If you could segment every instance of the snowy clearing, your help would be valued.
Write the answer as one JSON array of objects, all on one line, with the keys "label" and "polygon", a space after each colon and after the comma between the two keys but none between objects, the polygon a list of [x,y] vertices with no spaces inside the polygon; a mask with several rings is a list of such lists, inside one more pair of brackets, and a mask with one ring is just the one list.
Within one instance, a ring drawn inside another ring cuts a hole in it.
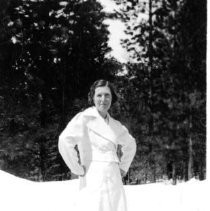
[{"label": "snowy clearing", "polygon": [[[78,180],[51,182],[39,183],[30,181],[16,177],[3,171],[0,171],[0,185],[1,189],[0,194],[0,211],[48,211],[46,210],[54,211],[74,211],[73,202],[77,192],[77,186]],[[209,189],[207,181],[198,181],[194,179],[186,183],[180,183],[177,185],[173,185],[164,183],[160,183],[141,185],[129,185],[125,186],[124,185],[127,197],[129,211],[205,211],[210,210],[209,196],[207,193]]]}]

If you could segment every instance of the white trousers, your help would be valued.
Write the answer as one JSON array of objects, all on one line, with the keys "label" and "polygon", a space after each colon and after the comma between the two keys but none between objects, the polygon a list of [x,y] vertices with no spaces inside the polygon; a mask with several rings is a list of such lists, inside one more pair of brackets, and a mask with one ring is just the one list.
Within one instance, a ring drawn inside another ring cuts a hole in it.
[{"label": "white trousers", "polygon": [[91,161],[89,166],[85,177],[80,177],[79,192],[77,199],[76,208],[77,206],[77,211],[83,211],[87,210],[94,211],[127,211],[126,197],[121,177],[118,163],[114,162]]}]

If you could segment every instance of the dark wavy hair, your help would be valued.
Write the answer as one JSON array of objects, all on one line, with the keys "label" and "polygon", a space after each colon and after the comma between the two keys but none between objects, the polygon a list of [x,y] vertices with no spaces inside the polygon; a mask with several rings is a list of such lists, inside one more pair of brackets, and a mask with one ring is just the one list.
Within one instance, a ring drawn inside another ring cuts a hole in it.
[{"label": "dark wavy hair", "polygon": [[103,86],[109,87],[111,92],[112,98],[111,106],[112,105],[116,102],[117,102],[118,98],[117,94],[116,94],[114,86],[110,82],[106,80],[101,79],[96,81],[95,81],[90,88],[90,90],[88,94],[88,104],[91,106],[95,105],[94,104],[94,100],[93,100],[95,92],[95,89],[99,87],[105,87]]}]

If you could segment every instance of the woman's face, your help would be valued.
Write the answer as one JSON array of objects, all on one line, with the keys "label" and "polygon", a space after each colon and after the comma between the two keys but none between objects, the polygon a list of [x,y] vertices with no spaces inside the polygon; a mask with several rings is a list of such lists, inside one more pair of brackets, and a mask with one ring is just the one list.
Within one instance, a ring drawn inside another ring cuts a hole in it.
[{"label": "woman's face", "polygon": [[95,93],[93,99],[95,105],[100,114],[104,117],[106,117],[107,113],[107,112],[109,109],[111,105],[112,99],[112,95],[109,87],[105,86],[101,87],[97,87],[95,90]]}]

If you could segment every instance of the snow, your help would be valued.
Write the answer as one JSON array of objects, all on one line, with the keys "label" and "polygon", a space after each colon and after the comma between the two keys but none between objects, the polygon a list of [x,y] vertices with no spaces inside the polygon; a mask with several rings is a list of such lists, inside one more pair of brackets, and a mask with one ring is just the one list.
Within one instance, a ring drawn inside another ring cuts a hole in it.
[{"label": "snow", "polygon": [[[74,210],[74,198],[77,193],[77,189],[78,179],[68,181],[46,182],[34,182],[17,177],[0,170],[0,211],[48,211],[46,210],[54,211],[70,211]],[[207,196],[208,196],[207,192],[209,188],[206,180],[204,181],[200,181],[193,179],[191,181],[184,183],[180,183],[176,185],[172,185],[169,183],[159,183],[140,185],[128,185],[124,186],[126,192],[128,203],[128,211],[201,211],[205,211],[209,210]]]}]

